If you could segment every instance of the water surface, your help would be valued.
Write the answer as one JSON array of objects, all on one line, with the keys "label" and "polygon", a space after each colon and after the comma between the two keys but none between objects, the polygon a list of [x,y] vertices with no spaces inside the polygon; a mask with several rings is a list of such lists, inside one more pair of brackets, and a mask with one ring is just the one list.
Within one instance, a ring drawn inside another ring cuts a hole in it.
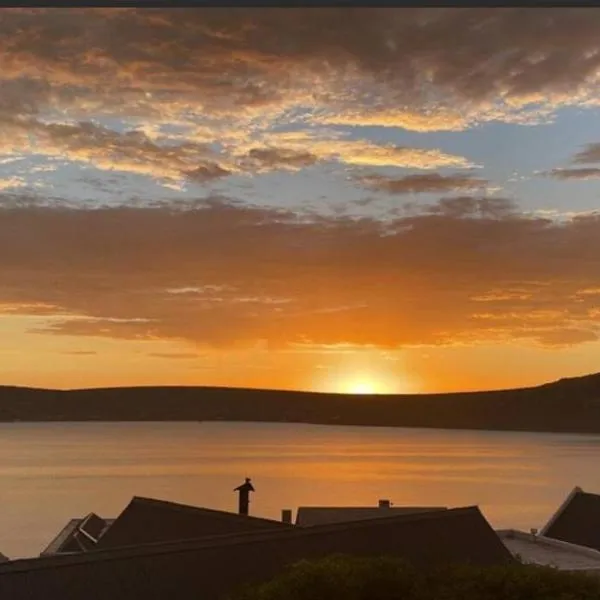
[{"label": "water surface", "polygon": [[574,485],[600,492],[599,448],[600,436],[317,426],[282,424],[211,423],[86,423],[40,424],[0,424],[0,551],[12,558],[38,554],[69,519],[93,511],[105,517],[116,516],[134,494],[235,511],[237,498],[232,489],[250,475],[256,487],[251,510],[256,515],[279,518],[282,509],[306,505],[376,505],[378,498],[387,498],[396,504],[460,506],[478,504],[495,527],[540,528]]}]

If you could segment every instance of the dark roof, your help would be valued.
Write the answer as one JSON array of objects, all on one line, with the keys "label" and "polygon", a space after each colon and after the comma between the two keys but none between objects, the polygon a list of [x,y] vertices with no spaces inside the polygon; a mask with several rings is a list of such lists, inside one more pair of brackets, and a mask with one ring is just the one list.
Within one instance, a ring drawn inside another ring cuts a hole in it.
[{"label": "dark roof", "polygon": [[54,554],[61,552],[65,546],[67,546],[73,535],[77,526],[82,520],[82,518],[75,518],[70,520],[56,536],[47,546],[42,552],[41,555]]},{"label": "dark roof", "polygon": [[85,535],[90,540],[97,542],[106,528],[107,524],[106,521],[94,513],[91,513],[85,517],[78,527],[79,531]]},{"label": "dark roof", "polygon": [[576,487],[546,526],[541,532],[544,536],[600,550],[600,495],[585,492]]},{"label": "dark roof", "polygon": [[0,552],[0,563],[9,561],[10,559]]},{"label": "dark roof", "polygon": [[104,531],[113,523],[114,519],[103,519],[94,513],[90,513],[85,518],[77,518],[71,519],[41,553],[41,555],[47,555],[63,553],[82,552],[88,551],[94,547]]},{"label": "dark roof", "polygon": [[447,509],[444,507],[395,507],[299,507],[297,513],[295,524],[303,527],[320,525],[332,523],[338,523],[393,516],[405,514],[413,514]]},{"label": "dark roof", "polygon": [[392,555],[404,557],[417,565],[425,565],[469,562],[480,565],[503,564],[514,559],[476,506],[444,511],[407,515],[306,528],[293,527],[200,539],[94,551],[89,553],[13,561],[0,566],[0,597],[18,600],[46,600],[50,598],[67,598],[71,600],[130,600],[137,598],[148,600],[219,600],[242,584],[266,581],[287,565],[305,558],[316,558],[336,553],[367,556]]},{"label": "dark roof", "polygon": [[98,542],[97,547],[103,549],[157,542],[200,538],[205,536],[240,533],[255,530],[289,528],[291,525],[277,521],[222,511],[186,505],[154,499],[134,497]]}]

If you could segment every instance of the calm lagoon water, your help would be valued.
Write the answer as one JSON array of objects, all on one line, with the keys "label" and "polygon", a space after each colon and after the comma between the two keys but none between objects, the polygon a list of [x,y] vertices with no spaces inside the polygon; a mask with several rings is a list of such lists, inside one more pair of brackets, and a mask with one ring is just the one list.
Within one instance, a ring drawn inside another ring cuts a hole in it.
[{"label": "calm lagoon water", "polygon": [[105,517],[116,516],[134,494],[234,511],[237,499],[232,489],[250,475],[256,488],[251,509],[254,514],[278,519],[282,508],[295,508],[299,505],[375,505],[379,498],[390,498],[395,504],[460,506],[478,504],[495,527],[539,528],[574,485],[600,492],[600,436],[317,426],[284,424],[207,423],[94,423],[40,424],[0,424],[0,551],[12,558],[38,554],[68,519],[93,511]]}]

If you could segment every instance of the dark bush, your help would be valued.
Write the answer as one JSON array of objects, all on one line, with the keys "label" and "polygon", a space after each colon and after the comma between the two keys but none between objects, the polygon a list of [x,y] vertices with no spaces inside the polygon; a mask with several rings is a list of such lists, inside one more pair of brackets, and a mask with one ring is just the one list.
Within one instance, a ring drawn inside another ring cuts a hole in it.
[{"label": "dark bush", "polygon": [[232,600],[600,600],[600,576],[564,572],[552,568],[518,564],[485,568],[465,565],[425,570],[415,568],[397,558],[361,558],[336,555],[316,561],[303,561],[294,565],[272,581],[259,586],[244,589]]}]

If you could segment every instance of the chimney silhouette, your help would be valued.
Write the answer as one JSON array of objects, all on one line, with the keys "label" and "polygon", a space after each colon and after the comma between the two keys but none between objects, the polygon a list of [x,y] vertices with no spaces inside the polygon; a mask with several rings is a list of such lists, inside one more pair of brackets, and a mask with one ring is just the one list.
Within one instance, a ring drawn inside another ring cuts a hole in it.
[{"label": "chimney silhouette", "polygon": [[234,491],[237,491],[239,496],[238,512],[242,515],[248,515],[249,513],[250,493],[255,491],[250,478],[245,478],[245,482],[241,485],[235,488]]}]

